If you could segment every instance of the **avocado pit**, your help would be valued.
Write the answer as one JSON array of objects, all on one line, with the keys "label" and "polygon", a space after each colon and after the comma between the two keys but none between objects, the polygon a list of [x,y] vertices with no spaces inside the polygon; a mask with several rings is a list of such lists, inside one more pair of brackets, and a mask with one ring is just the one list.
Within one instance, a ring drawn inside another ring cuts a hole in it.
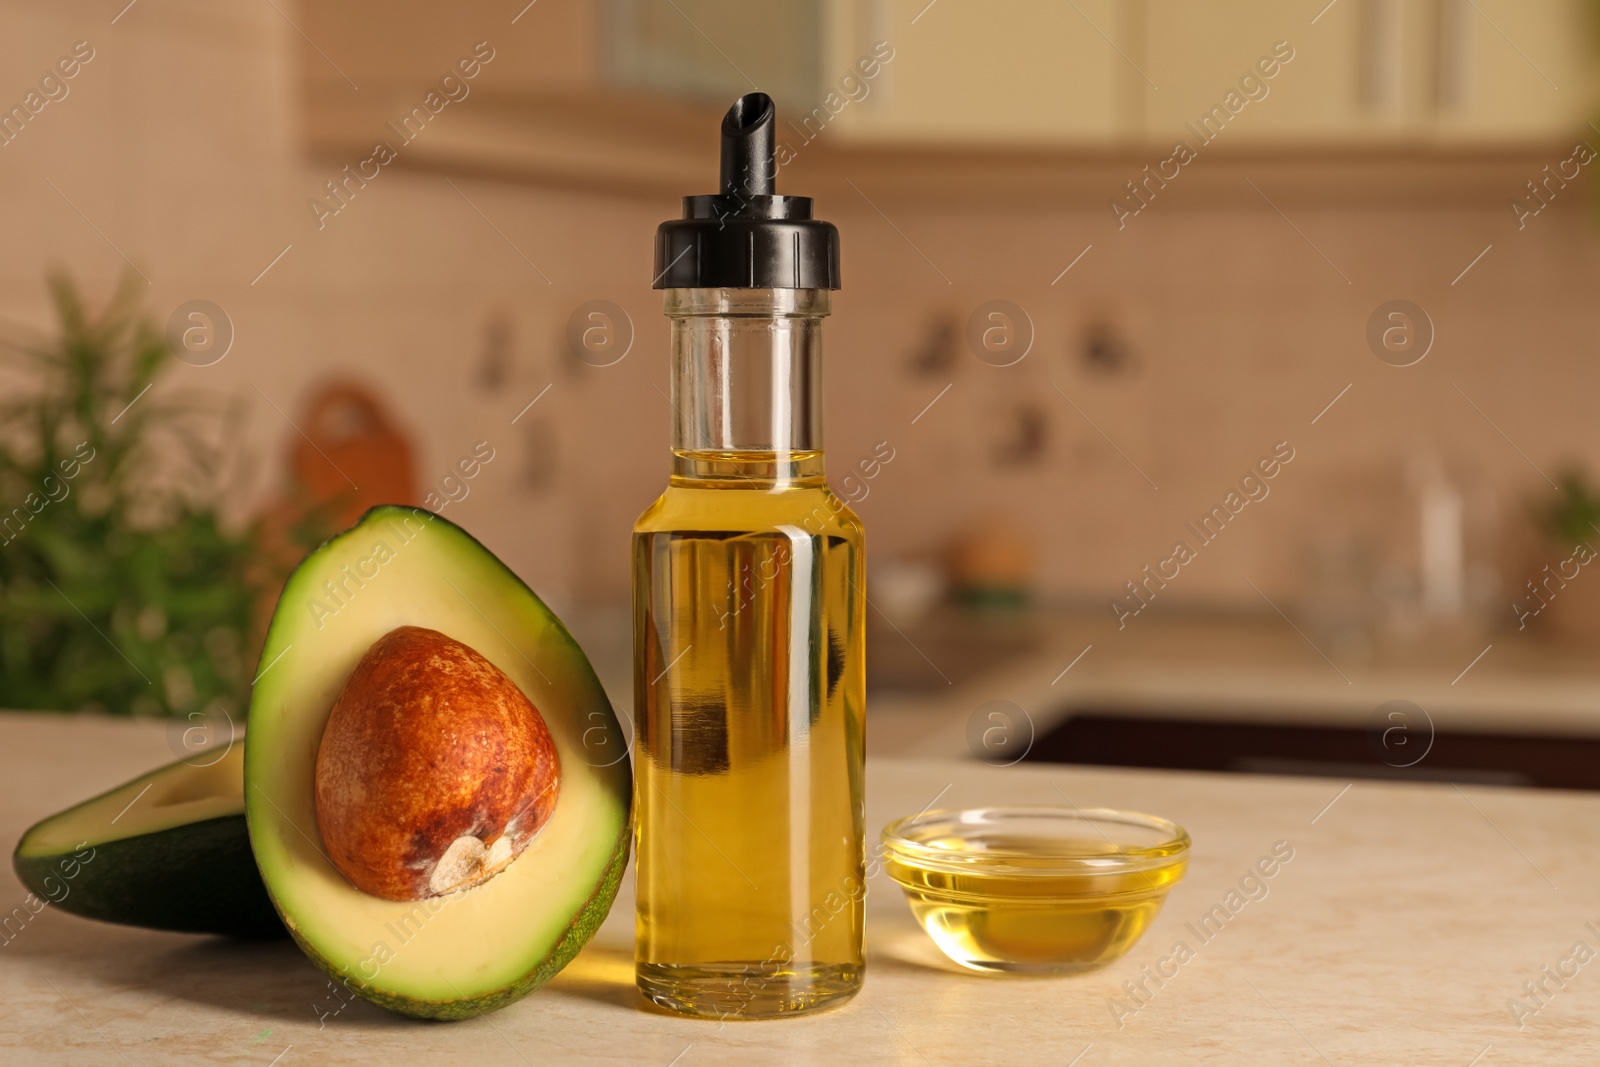
[{"label": "avocado pit", "polygon": [[470,647],[435,630],[403,625],[377,640],[358,661],[330,712],[316,757],[314,782],[317,823],[330,860],[360,891],[389,900],[417,900],[470,888],[495,876],[526,848],[552,814],[559,791],[559,762],[551,735],[540,712],[505,674]]}]

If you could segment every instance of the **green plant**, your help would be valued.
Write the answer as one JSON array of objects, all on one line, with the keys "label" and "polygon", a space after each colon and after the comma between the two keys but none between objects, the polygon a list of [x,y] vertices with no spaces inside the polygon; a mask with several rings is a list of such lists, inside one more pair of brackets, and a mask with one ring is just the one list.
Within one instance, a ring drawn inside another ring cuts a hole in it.
[{"label": "green plant", "polygon": [[1548,496],[1539,511],[1540,523],[1546,533],[1558,540],[1564,548],[1588,543],[1600,537],[1600,492],[1595,489],[1582,469],[1576,466],[1568,466],[1558,476],[1556,493]]},{"label": "green plant", "polygon": [[238,718],[248,695],[255,529],[231,530],[219,517],[225,412],[214,400],[149,388],[173,360],[160,335],[139,313],[136,277],[128,277],[98,314],[88,311],[71,280],[57,274],[48,281],[60,329],[58,336],[0,338],[8,374],[0,409],[0,707],[175,715],[223,712]]}]

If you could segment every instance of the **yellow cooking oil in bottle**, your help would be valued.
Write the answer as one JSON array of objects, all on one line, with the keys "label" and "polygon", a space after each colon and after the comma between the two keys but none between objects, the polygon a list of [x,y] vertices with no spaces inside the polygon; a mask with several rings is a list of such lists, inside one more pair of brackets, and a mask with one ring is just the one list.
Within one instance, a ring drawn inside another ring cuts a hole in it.
[{"label": "yellow cooking oil in bottle", "polygon": [[646,998],[677,1013],[726,1019],[771,1019],[816,1011],[853,996],[863,980],[863,530],[857,517],[826,485],[821,436],[821,325],[838,282],[838,231],[811,216],[811,200],[774,194],[774,107],[767,95],[740,98],[722,121],[721,192],[684,198],[684,218],[662,224],[656,242],[656,277],[671,324],[673,435],[669,487],[635,524],[633,542],[637,851],[636,978]]}]

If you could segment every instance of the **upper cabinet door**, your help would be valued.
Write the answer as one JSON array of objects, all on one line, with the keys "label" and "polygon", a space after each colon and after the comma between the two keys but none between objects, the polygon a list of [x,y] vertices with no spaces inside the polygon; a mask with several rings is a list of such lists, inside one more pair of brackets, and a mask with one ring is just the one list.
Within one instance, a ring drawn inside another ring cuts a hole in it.
[{"label": "upper cabinet door", "polygon": [[1159,142],[1173,137],[1222,144],[1360,144],[1411,148],[1437,142],[1539,142],[1582,130],[1591,97],[1589,12],[1583,0],[1234,0],[1204,4],[1188,0],[1145,0],[1147,70],[1156,86],[1145,93],[1144,136]]},{"label": "upper cabinet door", "polygon": [[1586,124],[1593,118],[1595,51],[1597,8],[1580,0],[1439,0],[1437,132],[1441,140],[1506,143],[1547,142],[1559,137],[1593,138],[1595,131]]},{"label": "upper cabinet door", "polygon": [[868,94],[838,111],[837,136],[854,142],[1048,146],[1099,145],[1130,137],[1137,119],[1137,5],[1119,0],[835,0],[827,6],[828,61],[824,66],[824,88],[843,97],[842,80],[860,74],[860,61],[890,55],[867,86]]},{"label": "upper cabinet door", "polygon": [[[1400,123],[1402,86],[1381,76],[1396,71],[1405,8],[1417,6],[1412,0],[1393,0],[1385,5],[1386,24],[1370,44],[1363,41],[1366,0],[1336,0],[1332,3],[1276,0],[1229,0],[1205,4],[1184,0],[1147,0],[1148,70],[1157,86],[1146,95],[1145,135],[1162,144],[1170,139],[1225,145],[1353,140],[1392,135]],[[1371,48],[1379,69],[1362,64],[1363,47]]]}]

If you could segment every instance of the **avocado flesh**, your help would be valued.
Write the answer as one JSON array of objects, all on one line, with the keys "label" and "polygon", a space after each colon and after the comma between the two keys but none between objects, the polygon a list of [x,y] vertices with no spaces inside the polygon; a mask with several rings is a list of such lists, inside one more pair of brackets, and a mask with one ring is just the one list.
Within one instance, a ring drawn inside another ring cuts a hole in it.
[{"label": "avocado flesh", "polygon": [[242,745],[235,743],[221,753],[203,753],[158,769],[38,823],[23,835],[12,860],[20,880],[36,895],[64,911],[93,919],[171,931],[251,937],[283,936],[284,930],[263,888],[250,848],[244,811]]},{"label": "avocado flesh", "polygon": [[[591,666],[562,624],[512,572],[460,528],[419,508],[379,507],[308,556],[284,586],[262,653],[245,736],[245,786],[250,838],[265,886],[292,936],[319,966],[360,996],[403,1014],[442,1019],[470,1017],[514,1001],[548,981],[598,929],[616,894],[629,846],[632,783],[624,735]],[[318,834],[313,785],[317,749],[332,705],[357,661],[377,639],[405,624],[435,629],[473,648],[507,675],[539,709],[555,743],[563,774],[556,808],[538,836],[499,874],[474,888],[421,901],[387,901],[355,889],[329,861]]]}]

